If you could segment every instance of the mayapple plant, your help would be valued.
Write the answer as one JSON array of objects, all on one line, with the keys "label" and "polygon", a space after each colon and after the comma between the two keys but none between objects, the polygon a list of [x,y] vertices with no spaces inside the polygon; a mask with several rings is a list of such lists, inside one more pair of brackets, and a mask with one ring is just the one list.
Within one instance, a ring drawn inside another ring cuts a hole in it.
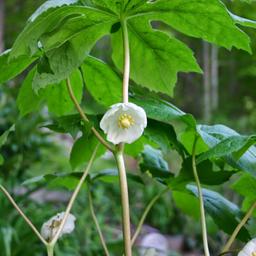
[{"label": "mayapple plant", "polygon": [[[74,170],[86,166],[70,199],[65,211],[53,217],[42,225],[41,234],[16,203],[4,186],[0,185],[2,191],[46,247],[49,256],[54,255],[54,248],[60,236],[73,232],[75,218],[79,223],[79,217],[71,214],[72,207],[83,184],[93,187],[94,180],[89,173],[94,160],[107,151],[112,153],[116,161],[121,193],[123,249],[118,255],[131,256],[133,246],[148,213],[156,201],[164,194],[170,192],[181,195],[188,205],[192,196],[198,199],[202,232],[202,242],[205,256],[210,256],[207,236],[206,213],[211,216],[220,229],[231,236],[222,250],[222,255],[228,252],[236,237],[242,241],[249,241],[252,237],[245,225],[256,207],[256,185],[251,193],[245,189],[248,182],[255,184],[256,160],[255,136],[243,136],[225,125],[199,125],[192,115],[185,113],[170,103],[160,98],[164,94],[172,96],[178,72],[202,72],[190,48],[175,36],[178,32],[187,36],[198,38],[228,49],[235,48],[251,52],[249,36],[237,26],[256,28],[256,22],[236,15],[230,12],[221,0],[154,0],[49,0],[42,5],[29,19],[25,27],[16,40],[12,48],[0,55],[1,70],[0,85],[11,79],[29,67],[29,71],[20,89],[17,102],[21,118],[29,118],[28,113],[39,111],[42,106],[46,105],[55,118],[48,128],[58,132],[70,133],[76,138],[79,131],[83,136],[77,139],[71,152],[70,161]],[[140,157],[140,169],[143,174],[148,174],[163,186],[163,190],[153,198],[145,210],[134,234],[131,235],[129,197],[124,154]],[[249,207],[241,209],[212,189],[211,186],[220,186],[231,178],[237,174],[231,188],[253,204]],[[112,57],[113,63],[108,64],[91,55],[93,46],[104,36],[111,38]],[[173,175],[162,155],[172,151],[177,151],[183,162],[178,175]],[[94,211],[89,187],[89,207],[106,256],[110,253]],[[90,113],[80,105],[85,87],[86,91],[101,108],[94,108]],[[256,252],[253,239],[239,254],[254,256]],[[154,21],[164,23],[173,33],[160,30],[161,26],[154,26]],[[4,143],[12,128],[4,133],[0,138],[0,148]],[[184,124],[181,129],[177,122]],[[203,189],[201,184],[208,187]]]}]

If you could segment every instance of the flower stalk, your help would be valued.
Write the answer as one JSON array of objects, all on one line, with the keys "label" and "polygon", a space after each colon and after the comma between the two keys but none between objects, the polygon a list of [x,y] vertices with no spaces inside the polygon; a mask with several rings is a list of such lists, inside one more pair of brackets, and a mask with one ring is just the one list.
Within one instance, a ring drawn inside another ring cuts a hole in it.
[{"label": "flower stalk", "polygon": [[192,167],[195,180],[197,187],[199,200],[200,210],[200,217],[202,233],[203,243],[204,248],[204,252],[205,256],[210,256],[209,248],[208,243],[207,233],[206,220],[205,214],[203,197],[202,190],[199,178],[197,171],[196,162],[196,156],[195,158],[196,152],[196,147],[198,136],[197,138],[197,134],[194,140],[192,152]]},{"label": "flower stalk", "polygon": [[123,103],[128,103],[129,101],[129,85],[130,67],[130,55],[129,38],[128,33],[127,22],[125,18],[121,21],[123,40],[124,59],[123,71],[124,69],[123,76]]},{"label": "flower stalk", "polygon": [[124,246],[125,256],[132,256],[132,252],[131,247],[132,247],[131,242],[131,236],[130,221],[129,202],[129,198],[127,181],[126,172],[123,154],[123,144],[121,144],[119,148],[120,148],[115,155],[115,160],[116,158],[117,165],[119,172],[119,178],[121,194],[122,214],[123,228],[123,232]]},{"label": "flower stalk", "polygon": [[243,219],[241,221],[237,226],[233,232],[231,236],[226,244],[223,248],[222,250],[222,254],[223,254],[229,250],[236,237],[241,229],[246,223],[253,213],[256,207],[256,202],[254,202],[251,206],[248,211],[245,215]]}]

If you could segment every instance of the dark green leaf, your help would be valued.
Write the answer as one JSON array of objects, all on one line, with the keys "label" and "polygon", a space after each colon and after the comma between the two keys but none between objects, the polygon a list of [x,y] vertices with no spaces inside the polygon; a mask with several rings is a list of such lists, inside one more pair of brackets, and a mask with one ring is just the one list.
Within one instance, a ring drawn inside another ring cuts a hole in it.
[{"label": "dark green leaf", "polygon": [[142,96],[137,94],[131,97],[131,101],[136,104],[142,107],[146,111],[147,117],[155,120],[169,124],[174,121],[180,121],[188,126],[195,128],[196,124],[196,122],[192,115],[188,114],[177,108],[177,107],[170,103],[166,101]]},{"label": "dark green leaf", "polygon": [[13,78],[19,74],[27,68],[35,59],[36,58],[32,58],[25,56],[21,56],[14,60],[10,60],[9,62],[9,58],[11,51],[12,50],[8,50],[0,54],[0,67],[2,67],[2,70],[0,74],[0,84],[1,84]]},{"label": "dark green leaf", "polygon": [[[234,230],[240,222],[242,217],[242,213],[237,206],[233,203],[229,201],[218,193],[207,189],[203,189],[203,196],[205,208],[208,213],[212,217],[214,221],[218,226],[219,228],[228,234],[232,234]],[[240,231],[237,237],[242,241],[247,241],[251,239],[250,234],[244,226]],[[198,197],[197,187],[188,184],[187,188],[193,194]]]},{"label": "dark green leaf", "polygon": [[17,103],[19,111],[21,116],[24,116],[29,113],[35,111],[37,111],[39,107],[43,100],[41,95],[34,92],[32,88],[32,84],[33,78],[35,74],[36,70],[34,69],[32,69],[27,76],[23,82],[18,94]]},{"label": "dark green leaf", "polygon": [[[242,155],[241,153],[239,153],[240,157],[239,158],[243,155],[243,153],[247,151],[248,147],[251,147],[251,142],[248,146],[248,144],[252,139],[252,137],[246,136],[240,136],[236,135],[238,136],[232,136],[225,139],[220,142],[206,152],[199,156],[197,160],[198,164],[199,163],[207,159],[216,158],[227,156],[235,152],[239,152],[243,149]],[[244,147],[247,146],[247,148]]]},{"label": "dark green leaf", "polygon": [[[79,168],[80,167],[87,163],[91,157],[93,151],[98,143],[99,143],[97,139],[91,134],[85,134],[77,140],[74,144],[71,152],[70,159],[70,163],[73,169]],[[97,152],[97,156],[98,156],[102,155],[105,151],[105,149],[101,144]]]},{"label": "dark green leaf", "polygon": [[[70,113],[74,108],[74,104],[70,97],[67,87],[66,82],[64,81],[59,84],[55,85],[50,85],[46,87],[43,91],[45,100],[46,100],[48,107],[49,111],[53,113],[58,116],[61,116]],[[70,82],[75,96],[78,102],[80,103],[82,98],[83,92],[83,80],[81,74],[78,69],[71,73],[70,80]]]},{"label": "dark green leaf", "polygon": [[161,151],[155,149],[147,145],[142,153],[142,160],[140,163],[140,168],[142,172],[148,172],[154,177],[161,180],[164,179],[172,177],[173,175],[169,170],[168,164],[163,158]]},{"label": "dark green leaf", "polygon": [[[222,125],[215,125],[211,126],[201,125],[197,125],[197,130],[201,137],[208,146],[210,148],[214,148],[217,144],[226,139],[235,136],[240,136],[240,134],[226,126]],[[256,175],[256,148],[252,145],[241,157],[238,161],[236,157],[228,155],[224,157],[229,164],[233,167],[239,169],[252,173],[254,175]]]}]

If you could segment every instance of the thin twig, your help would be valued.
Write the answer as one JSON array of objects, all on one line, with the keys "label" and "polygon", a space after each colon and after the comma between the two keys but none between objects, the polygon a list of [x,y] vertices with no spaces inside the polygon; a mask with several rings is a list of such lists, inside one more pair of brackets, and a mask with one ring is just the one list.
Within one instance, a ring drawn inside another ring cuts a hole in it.
[{"label": "thin twig", "polygon": [[0,188],[4,194],[5,194],[8,199],[18,212],[23,218],[26,222],[31,228],[37,236],[42,242],[44,244],[47,246],[48,243],[47,242],[41,235],[40,233],[30,220],[23,212],[20,208],[16,203],[12,197],[5,188],[1,185],[0,184]]},{"label": "thin twig", "polygon": [[58,239],[65,225],[71,210],[73,205],[80,190],[90,170],[97,152],[99,144],[98,143],[94,150],[86,168],[81,178],[80,179],[78,184],[70,199],[67,207],[63,218],[59,227],[58,230],[50,243],[50,245],[54,246]]},{"label": "thin twig", "polygon": [[199,200],[200,208],[200,217],[202,232],[203,244],[204,248],[204,252],[205,256],[210,256],[208,242],[207,235],[207,231],[205,214],[203,196],[201,186],[197,171],[195,155],[196,155],[196,151],[197,135],[194,140],[192,152],[192,166],[193,172],[197,187]]},{"label": "thin twig", "polygon": [[223,247],[222,252],[223,253],[224,253],[229,250],[236,237],[241,229],[246,223],[253,213],[253,212],[256,207],[256,202],[254,202],[251,206],[246,214],[241,221],[237,226],[233,232],[231,236],[225,246]]},{"label": "thin twig", "polygon": [[152,199],[146,207],[143,213],[138,225],[134,234],[132,238],[132,240],[131,242],[133,246],[141,230],[143,224],[149,212],[158,199],[164,194],[168,191],[169,191],[169,188],[167,188],[163,190],[154,197]]},{"label": "thin twig", "polygon": [[89,203],[90,211],[96,227],[98,233],[104,250],[106,255],[106,256],[110,256],[110,254],[106,245],[106,243],[102,232],[96,216],[93,205],[91,191],[90,192],[90,188],[88,185],[88,199]]},{"label": "thin twig", "polygon": [[[90,122],[89,121],[88,117],[86,116],[78,102],[74,94],[71,83],[69,78],[67,78],[66,81],[67,88],[71,99],[73,102],[83,121],[86,123]],[[112,146],[108,144],[105,140],[99,133],[95,128],[96,127],[92,127],[91,129],[94,134],[97,138],[101,144],[103,144],[106,148],[112,152],[114,152],[114,150]]]}]

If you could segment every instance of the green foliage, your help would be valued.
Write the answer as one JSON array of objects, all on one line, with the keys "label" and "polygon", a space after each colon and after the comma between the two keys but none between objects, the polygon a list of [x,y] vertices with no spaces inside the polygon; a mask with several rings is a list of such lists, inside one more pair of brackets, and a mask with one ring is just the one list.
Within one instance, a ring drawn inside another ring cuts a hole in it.
[{"label": "green foliage", "polygon": [[[229,234],[232,234],[233,231],[239,223],[238,219],[241,220],[242,214],[242,213],[238,207],[233,203],[229,201],[218,193],[210,190],[204,189],[203,190],[203,197],[206,211],[211,215],[214,221],[218,226],[218,227],[224,231]],[[249,233],[244,226],[240,231],[238,235],[239,239],[243,241],[247,241],[251,238]],[[195,195],[198,196],[197,188],[194,186],[190,185],[186,188],[190,191]]]},{"label": "green foliage", "polygon": [[[201,39],[229,49],[236,48],[251,52],[249,37],[237,25],[256,29],[256,22],[233,14],[229,11],[222,1],[214,0],[187,1],[183,0],[160,0],[156,1],[122,0],[113,1],[105,0],[49,0],[42,5],[30,18],[11,49],[0,55],[0,64],[5,70],[0,75],[1,84],[13,78],[28,68],[30,69],[20,88],[17,101],[21,122],[34,116],[28,114],[35,112],[40,113],[42,107],[46,104],[51,115],[46,116],[47,120],[36,121],[31,127],[40,125],[58,133],[71,134],[74,140],[69,159],[72,171],[67,164],[46,165],[48,158],[57,162],[55,155],[56,148],[46,149],[46,161],[41,158],[41,148],[48,148],[49,143],[43,144],[40,139],[32,146],[23,141],[12,151],[6,148],[0,158],[0,165],[6,164],[3,159],[15,155],[11,163],[7,163],[10,170],[19,163],[19,173],[24,171],[28,166],[22,161],[31,160],[39,162],[39,168],[34,165],[25,186],[47,185],[52,189],[65,188],[73,190],[82,174],[78,171],[87,164],[98,141],[91,131],[92,126],[98,130],[101,114],[111,105],[122,101],[122,78],[124,59],[123,40],[124,26],[127,25],[131,58],[130,101],[140,106],[147,112],[148,124],[143,136],[134,144],[126,146],[125,153],[139,161],[140,173],[127,172],[129,183],[134,183],[134,190],[141,186],[143,191],[147,189],[147,182],[151,182],[156,186],[166,186],[173,192],[173,200],[178,208],[197,219],[199,215],[198,206],[198,192],[194,184],[194,175],[192,167],[192,148],[197,137],[196,158],[196,166],[201,183],[210,187],[203,190],[203,198],[207,212],[222,231],[231,234],[241,219],[243,214],[239,207],[219,194],[216,190],[240,172],[241,176],[231,187],[245,198],[246,203],[255,199],[255,181],[256,159],[255,136],[243,136],[225,125],[199,125],[193,116],[184,112],[169,102],[169,96],[173,96],[178,74],[182,72],[202,72],[193,52],[185,42],[187,36]],[[110,191],[115,192],[119,174],[113,164],[102,165],[97,162],[94,172],[87,179],[95,193],[98,183],[103,182],[105,186],[112,186]],[[88,115],[89,123],[84,123],[79,115],[74,112],[75,107],[67,87],[67,79],[69,79],[76,99]],[[101,38],[108,41],[112,50],[107,53],[104,62],[93,55]],[[11,228],[7,227],[3,243],[8,256],[13,235]],[[244,226],[237,237],[241,240],[246,241],[251,238],[248,231]],[[178,156],[181,163],[176,169],[169,158],[174,153]],[[0,148],[5,142],[13,128],[0,135]],[[106,150],[101,144],[97,154],[97,160],[101,161]],[[27,130],[18,132],[14,135],[22,139]],[[91,253],[96,251],[96,255],[102,254],[99,248],[91,248]],[[40,155],[35,159],[29,155],[34,150]],[[113,246],[118,248],[120,255],[120,244],[117,238]],[[28,149],[28,155],[21,154],[22,148]],[[166,207],[171,209],[169,201]],[[65,254],[74,254],[74,250]],[[45,136],[50,136],[46,131]],[[250,184],[250,189],[245,187]]]}]

